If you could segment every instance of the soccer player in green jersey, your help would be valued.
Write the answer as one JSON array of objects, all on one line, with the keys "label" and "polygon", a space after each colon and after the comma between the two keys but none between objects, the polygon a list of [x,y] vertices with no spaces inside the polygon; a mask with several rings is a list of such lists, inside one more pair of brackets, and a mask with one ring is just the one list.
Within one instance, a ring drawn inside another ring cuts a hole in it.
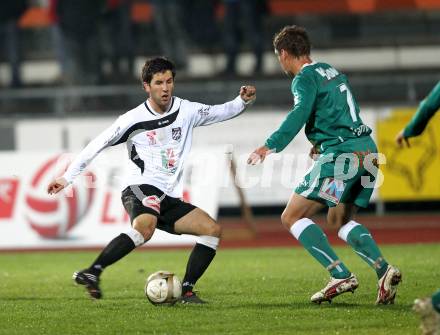
[{"label": "soccer player in green jersey", "polygon": [[418,136],[423,132],[432,116],[435,114],[440,107],[440,83],[439,81],[426,98],[421,102],[417,111],[413,117],[408,125],[397,135],[396,140],[397,144],[402,147],[404,143],[409,147],[410,146],[408,138]]},{"label": "soccer player in green jersey", "polygon": [[[438,82],[425,99],[420,104],[417,111],[414,115],[410,122],[396,137],[396,143],[402,148],[405,143],[408,147],[410,146],[408,138],[414,137],[422,134],[432,116],[440,109],[440,82]],[[413,309],[421,316],[421,329],[423,334],[430,335],[440,335],[440,289],[430,297],[415,300]]]},{"label": "soccer player in green jersey", "polygon": [[359,108],[352,94],[346,77],[327,63],[313,62],[310,56],[310,44],[308,36],[304,28],[296,26],[287,26],[274,36],[273,44],[275,51],[281,66],[287,75],[294,77],[291,87],[294,100],[294,106],[280,127],[266,141],[264,145],[256,149],[249,157],[248,164],[254,164],[264,160],[269,153],[282,151],[298,133],[305,124],[305,134],[313,146],[311,153],[315,160],[314,164],[292,195],[281,217],[282,223],[318,262],[330,272],[331,278],[326,287],[311,296],[311,301],[317,303],[328,301],[345,292],[353,292],[358,286],[357,278],[338,257],[330,245],[322,229],[312,221],[312,217],[323,208],[329,207],[327,218],[330,223],[341,227],[337,235],[352,247],[357,254],[374,269],[377,274],[379,286],[376,304],[394,303],[398,284],[401,280],[401,272],[395,267],[388,264],[367,228],[353,219],[359,207],[366,207],[372,194],[377,166],[377,148],[370,135],[371,129],[363,123],[359,115]]}]

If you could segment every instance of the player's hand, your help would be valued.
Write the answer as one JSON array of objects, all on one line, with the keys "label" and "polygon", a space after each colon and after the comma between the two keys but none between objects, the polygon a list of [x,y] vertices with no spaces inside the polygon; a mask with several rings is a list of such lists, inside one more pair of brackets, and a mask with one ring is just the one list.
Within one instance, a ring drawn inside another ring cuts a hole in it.
[{"label": "player's hand", "polygon": [[259,162],[261,162],[261,163],[265,160],[266,156],[273,152],[273,150],[271,150],[267,147],[265,146],[263,146],[258,148],[253,152],[251,153],[247,161],[247,164],[251,165],[255,165]]},{"label": "player's hand", "polygon": [[47,190],[48,194],[55,194],[59,192],[63,189],[68,185],[68,183],[65,178],[61,177],[59,178],[57,178],[48,185]]},{"label": "player's hand", "polygon": [[256,88],[253,86],[248,86],[250,85],[246,86],[241,86],[240,91],[239,93],[242,100],[247,104],[253,102],[256,98]]},{"label": "player's hand", "polygon": [[410,144],[408,138],[404,136],[404,130],[401,130],[398,134],[395,139],[396,143],[399,147],[399,148],[403,148],[405,143],[408,148],[410,147]]},{"label": "player's hand", "polygon": [[309,157],[313,160],[317,160],[317,158],[319,154],[319,150],[314,146],[313,146],[310,151],[309,153]]}]

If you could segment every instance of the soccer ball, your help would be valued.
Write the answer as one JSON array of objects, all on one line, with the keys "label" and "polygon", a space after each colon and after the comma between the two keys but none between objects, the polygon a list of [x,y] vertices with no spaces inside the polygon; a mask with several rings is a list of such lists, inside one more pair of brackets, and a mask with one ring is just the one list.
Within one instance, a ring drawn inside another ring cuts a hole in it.
[{"label": "soccer ball", "polygon": [[174,304],[181,295],[182,291],[182,287],[180,279],[173,273],[168,271],[158,271],[148,276],[145,287],[145,294],[148,299],[151,303],[155,305],[164,304]]}]

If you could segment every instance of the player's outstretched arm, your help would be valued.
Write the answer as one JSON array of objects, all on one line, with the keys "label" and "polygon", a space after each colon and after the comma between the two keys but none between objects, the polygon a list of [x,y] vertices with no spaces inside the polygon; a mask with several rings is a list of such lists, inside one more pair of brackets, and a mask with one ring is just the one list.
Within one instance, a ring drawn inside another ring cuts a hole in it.
[{"label": "player's outstretched arm", "polygon": [[248,85],[246,86],[241,86],[239,94],[242,100],[247,104],[251,103],[252,102],[256,99],[256,88],[253,86]]},{"label": "player's outstretched arm", "polygon": [[438,82],[425,99],[420,103],[418,108],[416,112],[413,116],[411,120],[401,132],[397,135],[395,140],[398,146],[402,148],[404,146],[404,142],[409,148],[409,143],[408,138],[417,136],[421,135],[424,131],[429,121],[440,108],[440,82]]},{"label": "player's outstretched arm", "polygon": [[65,188],[68,184],[67,180],[65,178],[61,177],[54,179],[48,186],[47,189],[48,194],[55,194],[59,192]]},{"label": "player's outstretched arm", "polygon": [[398,148],[403,148],[404,146],[405,143],[407,147],[410,147],[410,144],[407,136],[406,138],[404,134],[404,129],[397,134],[397,135],[395,139],[396,144],[400,147]]},{"label": "player's outstretched arm", "polygon": [[211,105],[207,105],[195,102],[189,102],[189,109],[192,111],[194,119],[194,127],[203,126],[225,121],[236,117],[242,113],[249,105],[255,101],[256,97],[256,88],[253,86],[247,85],[240,87],[239,94],[236,98],[223,104]]},{"label": "player's outstretched arm", "polygon": [[106,148],[110,146],[125,142],[126,138],[122,139],[122,137],[131,124],[131,120],[128,116],[122,115],[114,123],[95,138],[82,150],[70,164],[66,171],[64,173],[62,177],[57,178],[50,183],[47,188],[47,192],[50,194],[56,194],[73,182],[76,177],[81,174],[93,159]]},{"label": "player's outstretched arm", "polygon": [[251,165],[255,165],[260,162],[262,163],[265,160],[266,156],[273,152],[275,152],[266,146],[262,146],[258,148],[251,153],[247,161],[247,164]]}]

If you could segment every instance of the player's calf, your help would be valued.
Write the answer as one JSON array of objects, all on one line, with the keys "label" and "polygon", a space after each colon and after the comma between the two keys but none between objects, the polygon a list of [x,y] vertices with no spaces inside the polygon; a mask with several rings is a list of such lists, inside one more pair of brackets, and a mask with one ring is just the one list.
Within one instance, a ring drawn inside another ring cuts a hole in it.
[{"label": "player's calf", "polygon": [[185,274],[182,284],[182,302],[184,301],[186,296],[190,300],[199,298],[192,298],[193,289],[198,280],[204,273],[208,267],[215,256],[217,247],[219,242],[219,238],[211,236],[200,236],[189,257]]}]

